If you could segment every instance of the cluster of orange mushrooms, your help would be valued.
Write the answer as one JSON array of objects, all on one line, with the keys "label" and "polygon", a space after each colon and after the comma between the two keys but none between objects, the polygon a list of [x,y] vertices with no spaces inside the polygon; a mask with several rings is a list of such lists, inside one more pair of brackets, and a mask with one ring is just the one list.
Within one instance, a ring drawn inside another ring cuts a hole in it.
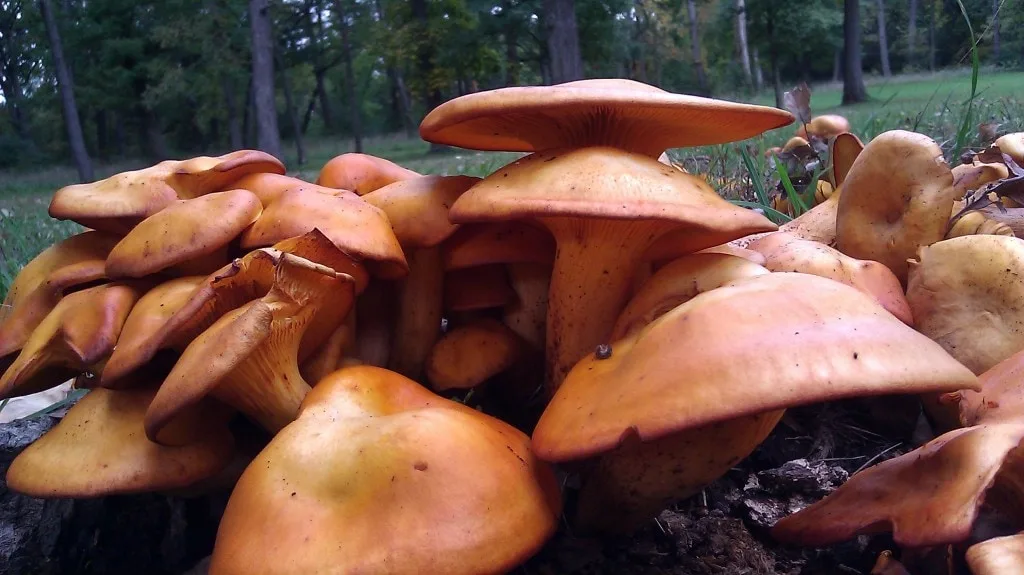
[{"label": "cluster of orange mushrooms", "polygon": [[[211,559],[210,573],[504,573],[536,554],[564,519],[576,534],[625,534],[717,479],[756,448],[790,407],[851,397],[917,393],[937,420],[967,425],[906,456],[859,473],[835,495],[781,522],[774,532],[782,540],[818,545],[891,524],[900,543],[919,546],[964,541],[991,480],[1005,475],[1014,494],[1013,452],[1024,437],[1024,419],[1014,419],[1020,394],[1014,376],[1024,363],[1024,307],[1021,302],[1024,243],[978,207],[987,188],[1009,180],[1024,147],[1020,134],[1000,143],[1005,162],[981,155],[976,163],[949,169],[936,143],[919,134],[889,131],[864,146],[848,132],[829,136],[831,193],[806,214],[779,228],[760,213],[726,202],[704,180],[662,157],[666,149],[738,141],[793,122],[791,114],[776,109],[674,94],[627,80],[591,80],[554,86],[510,88],[462,96],[431,111],[420,127],[424,140],[466,148],[529,153],[486,177],[422,175],[371,155],[342,154],[324,166],[315,185],[286,175],[281,162],[255,150],[167,163],[56,191],[49,214],[89,229],[47,249],[23,269],[8,293],[0,320],[0,398],[34,393],[73,378],[90,390],[54,428],[17,457],[6,476],[10,489],[37,497],[84,497],[153,491],[193,494],[232,488]],[[476,389],[498,398],[493,415],[448,397]],[[992,542],[975,557],[1001,553]]]}]

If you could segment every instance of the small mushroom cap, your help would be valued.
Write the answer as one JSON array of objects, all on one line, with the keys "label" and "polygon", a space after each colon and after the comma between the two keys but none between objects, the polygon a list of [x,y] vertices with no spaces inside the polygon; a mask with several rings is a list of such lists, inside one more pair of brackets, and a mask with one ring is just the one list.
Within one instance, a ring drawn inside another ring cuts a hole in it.
[{"label": "small mushroom cap", "polygon": [[0,399],[33,393],[54,387],[85,371],[108,356],[114,347],[128,314],[144,290],[141,285],[113,283],[98,286],[72,293],[61,300],[32,333],[17,357],[0,379]]},{"label": "small mushroom cap", "polygon": [[823,546],[854,538],[858,535],[892,531],[895,542],[904,547],[920,547],[960,542],[969,536],[985,494],[998,481],[997,475],[1008,458],[1015,460],[1021,456],[1020,445],[1024,437],[1024,423],[994,423],[951,431],[904,455],[885,461],[856,474],[829,496],[793,515],[781,519],[772,529],[772,536],[779,541],[810,546]]},{"label": "small mushroom cap", "polygon": [[972,210],[961,215],[949,229],[946,234],[945,239],[950,239],[963,236],[972,235],[998,235],[1011,237],[1015,237],[1014,231],[1006,224],[990,218],[983,212]]},{"label": "small mushroom cap", "polygon": [[263,172],[283,174],[285,170],[283,164],[271,155],[259,151],[241,150],[217,157],[198,157],[182,161],[168,160],[145,169],[120,173],[98,182],[68,186],[56,191],[49,208],[50,216],[59,219],[71,219],[89,228],[120,234],[125,234],[138,223],[180,199],[192,199],[211,192],[225,189],[233,182],[249,174]]},{"label": "small mushroom cap", "polygon": [[189,486],[214,476],[227,465],[234,453],[234,443],[223,408],[208,402],[184,412],[163,431],[164,446],[148,440],[143,429],[143,417],[156,389],[111,390],[95,389],[88,393],[68,411],[60,423],[23,451],[12,463],[7,473],[6,482],[11,490],[33,497],[87,498],[108,495],[170,490]]},{"label": "small mushroom cap", "polygon": [[853,287],[873,298],[887,310],[908,325],[913,325],[913,318],[900,282],[886,266],[874,261],[857,260],[821,243],[805,240],[784,232],[777,232],[762,237],[749,244],[748,248],[762,253],[766,259],[765,267],[774,272],[799,272],[826,277]]},{"label": "small mushroom cap", "polygon": [[994,145],[999,147],[1000,151],[1010,156],[1019,165],[1024,166],[1024,132],[1018,132],[1004,135],[994,141]]},{"label": "small mushroom cap", "polygon": [[212,575],[308,573],[442,573],[453,575],[508,572],[534,554],[554,532],[561,509],[559,488],[551,469],[531,454],[528,437],[509,425],[466,406],[439,397],[399,374],[375,367],[360,366],[341,369],[320,382],[306,397],[298,419],[278,433],[239,479],[222,518],[209,570]]},{"label": "small mushroom cap", "polygon": [[331,159],[323,166],[315,184],[329,188],[349,190],[361,196],[395,182],[422,177],[417,173],[388,160],[370,155],[358,153],[345,153]]},{"label": "small mushroom cap", "polygon": [[955,194],[952,174],[940,148],[931,138],[917,133],[894,129],[880,135],[870,142],[854,163],[843,185],[838,207],[836,227],[836,247],[845,254],[859,259],[879,261],[890,268],[902,282],[906,283],[908,266],[907,259],[914,256],[919,248],[939,241],[944,237]]},{"label": "small mushroom cap", "polygon": [[651,158],[607,147],[536,152],[504,167],[475,185],[458,199],[448,215],[453,222],[490,221],[522,218],[575,217],[638,220],[659,220],[673,223],[688,232],[688,237],[678,249],[696,251],[757,232],[775,230],[776,226],[760,214],[734,205],[721,198],[703,179],[673,169]]},{"label": "small mushroom cap", "polygon": [[804,137],[796,136],[789,139],[783,147],[782,150],[784,152],[788,152],[800,147],[809,146],[809,143]]},{"label": "small mushroom cap", "polygon": [[12,283],[0,308],[0,358],[16,353],[25,343],[32,332],[54,307],[68,289],[105,278],[105,259],[119,237],[101,232],[88,231],[67,238],[46,249],[22,268]]},{"label": "small mushroom cap", "polygon": [[310,185],[283,192],[276,201],[265,207],[261,217],[242,235],[241,248],[249,249],[272,245],[283,240],[300,236],[317,228],[340,249],[355,258],[375,261],[382,276],[390,279],[404,275],[408,270],[404,255],[387,217],[382,210],[364,201],[354,194],[339,194],[335,191]]},{"label": "small mushroom cap", "polygon": [[516,294],[510,283],[505,266],[498,264],[487,265],[455,270],[445,273],[444,282],[444,311],[468,311],[502,307],[516,298]]},{"label": "small mushroom cap", "polygon": [[1024,573],[1024,532],[1019,534],[994,538],[975,544],[968,548],[965,556],[971,571],[972,575],[1001,575],[1015,573]]},{"label": "small mushroom cap", "polygon": [[593,79],[566,83],[553,86],[513,87],[475,93],[453,99],[432,110],[421,123],[420,134],[426,141],[479,150],[535,152],[554,148],[596,146],[612,146],[646,155],[653,159],[669,148],[716,144],[742,140],[791,123],[794,116],[780,109],[670,93],[643,83],[622,79]]},{"label": "small mushroom cap", "polygon": [[920,250],[917,261],[912,261],[907,289],[907,298],[918,330],[934,340],[976,374],[981,374],[1024,347],[1024,311],[1020,304],[1024,289],[1020,276],[1024,267],[1024,239],[992,235],[970,235],[942,241]]},{"label": "small mushroom cap", "polygon": [[499,321],[486,318],[450,329],[433,347],[425,365],[426,375],[433,389],[440,391],[451,389],[468,389],[476,386],[511,367],[522,356],[524,348],[522,340],[509,328]]},{"label": "small mushroom cap", "polygon": [[213,193],[196,198],[177,202],[144,220],[129,232],[111,251],[106,262],[106,271],[110,278],[139,277],[154,274],[172,266],[203,256],[215,253],[226,246],[257,219],[262,211],[262,204],[254,194],[243,189]]},{"label": "small mushroom cap", "polygon": [[858,137],[851,133],[843,133],[838,135],[829,142],[829,156],[831,167],[828,173],[831,184],[837,189],[845,180],[856,159],[861,153],[865,146]]},{"label": "small mushroom cap", "polygon": [[977,379],[931,340],[905,325],[864,294],[839,282],[806,274],[779,272],[738,280],[699,295],[667,313],[630,337],[611,343],[611,356],[602,360],[594,354],[585,357],[571,371],[541,417],[533,436],[535,452],[547,462],[583,459],[618,447],[628,431],[646,442],[682,430],[772,410],[856,396],[977,389]]},{"label": "small mushroom cap", "polygon": [[390,221],[395,235],[404,248],[422,248],[436,246],[454,233],[459,227],[448,220],[448,210],[459,196],[481,178],[468,176],[423,176],[393,183],[366,194],[364,200],[382,210]]},{"label": "small mushroom cap", "polygon": [[551,233],[541,227],[516,221],[464,225],[443,243],[443,263],[446,271],[492,264],[535,263],[552,265],[554,260],[555,243]]},{"label": "small mushroom cap", "polygon": [[828,114],[814,117],[806,126],[800,125],[797,130],[796,136],[806,138],[808,135],[826,139],[833,137],[843,133],[849,132],[851,128],[849,121],[844,116]]},{"label": "small mushroom cap", "polygon": [[984,163],[976,162],[972,164],[960,164],[951,169],[954,179],[954,184],[957,199],[962,199],[967,191],[976,190],[989,183],[1009,177],[1009,171],[1006,165],[1001,163]]}]

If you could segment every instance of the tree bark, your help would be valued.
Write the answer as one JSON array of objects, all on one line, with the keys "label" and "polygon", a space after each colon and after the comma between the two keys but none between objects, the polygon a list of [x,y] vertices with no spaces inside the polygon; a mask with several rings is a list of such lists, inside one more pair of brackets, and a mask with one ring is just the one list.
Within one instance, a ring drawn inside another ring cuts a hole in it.
[{"label": "tree bark", "polygon": [[269,8],[269,0],[249,0],[249,11],[252,39],[252,76],[255,116],[257,148],[283,160],[275,99],[274,62],[273,52],[274,46]]},{"label": "tree bark", "polygon": [[43,17],[49,41],[62,104],[63,114],[70,147],[80,180],[85,183],[94,180],[94,175],[92,163],[87,151],[75,100],[73,83],[63,51],[59,30],[49,0],[38,0],[38,4]]},{"label": "tree bark", "polygon": [[936,65],[936,38],[935,38],[938,16],[941,5],[938,0],[930,0],[930,13],[928,34],[929,34],[928,42],[929,58],[929,71],[935,71]]},{"label": "tree bark", "polygon": [[755,47],[752,52],[752,61],[754,72],[755,91],[759,92],[763,89],[764,85],[763,71],[760,63],[759,54],[759,50]]},{"label": "tree bark", "polygon": [[1000,0],[992,0],[993,4],[992,13],[992,22],[991,26],[993,59],[993,63],[998,64],[1000,60],[1001,53],[1000,40],[1000,19],[999,14]]},{"label": "tree bark", "polygon": [[340,28],[346,81],[346,93],[350,116],[350,127],[352,134],[354,151],[361,154],[363,150],[363,143],[360,107],[361,103],[359,99],[353,67],[352,47],[350,37],[350,27],[348,22],[344,4],[345,0],[335,0],[334,4]]},{"label": "tree bark", "polygon": [[687,0],[687,6],[690,32],[691,46],[691,55],[693,59],[698,85],[701,94],[706,95],[709,93],[708,82],[704,65],[699,33],[699,25],[696,0]]},{"label": "tree bark", "polygon": [[306,162],[306,157],[302,134],[297,112],[289,79],[287,75],[287,70],[278,51],[275,49],[275,61],[281,77],[282,86],[285,98],[286,106],[293,133],[293,137],[296,145],[297,165],[304,165]]},{"label": "tree bark", "polygon": [[579,42],[579,37],[574,0],[543,0],[544,22],[546,32],[550,67],[550,83],[555,84],[584,79],[583,65]]},{"label": "tree bark", "polygon": [[753,86],[753,79],[751,67],[751,61],[747,33],[747,26],[745,0],[736,0],[736,21],[737,35],[739,54],[744,73],[744,76],[748,86]]},{"label": "tree bark", "polygon": [[222,81],[222,89],[224,94],[229,136],[229,145],[232,150],[238,150],[243,149],[244,145],[243,136],[243,121],[239,114],[237,102],[237,96],[231,82],[226,77]]},{"label": "tree bark", "polygon": [[842,65],[842,56],[843,52],[841,47],[837,47],[834,52],[833,65],[832,78],[832,82],[839,82],[841,77]]},{"label": "tree bark", "polygon": [[843,105],[866,101],[867,95],[863,77],[861,47],[860,7],[859,0],[844,0],[844,81],[842,102]]},{"label": "tree bark", "polygon": [[889,55],[889,48],[887,38],[885,12],[885,4],[884,0],[876,0],[880,60],[883,77],[891,77],[891,71]]},{"label": "tree bark", "polygon": [[909,0],[908,15],[907,42],[908,42],[907,51],[907,68],[912,68],[917,65],[917,54],[918,50],[917,41],[918,0]]}]

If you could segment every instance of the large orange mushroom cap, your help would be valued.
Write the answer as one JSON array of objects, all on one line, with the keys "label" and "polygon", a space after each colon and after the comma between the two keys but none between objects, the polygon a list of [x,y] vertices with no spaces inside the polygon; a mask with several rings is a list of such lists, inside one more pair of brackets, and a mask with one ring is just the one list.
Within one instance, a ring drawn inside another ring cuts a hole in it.
[{"label": "large orange mushroom cap", "polygon": [[163,432],[160,445],[147,439],[143,429],[143,417],[156,389],[118,390],[95,389],[91,391],[70,409],[59,424],[24,450],[12,463],[7,473],[6,482],[11,490],[33,497],[61,497],[84,498],[107,495],[169,490],[188,487],[214,476],[228,464],[234,454],[234,440],[228,428],[225,409],[212,403],[204,403],[183,412]]},{"label": "large orange mushroom cap", "polygon": [[448,211],[454,201],[481,178],[466,176],[423,176],[393,183],[366,194],[363,198],[366,202],[379,208],[386,214],[401,245],[406,248],[422,248],[436,246],[453,234],[460,227],[448,220]]},{"label": "large orange mushroom cap", "polygon": [[0,359],[17,352],[25,343],[32,332],[53,308],[69,289],[106,278],[105,259],[119,238],[102,232],[88,231],[69,237],[46,249],[23,267],[11,285],[0,308]]},{"label": "large orange mushroom cap", "polygon": [[243,177],[232,184],[233,189],[243,189],[249,191],[257,196],[263,206],[268,206],[275,202],[283,192],[314,185],[304,180],[290,176],[276,173],[255,173]]},{"label": "large orange mushroom cap", "polygon": [[297,420],[280,431],[243,474],[232,493],[220,525],[210,567],[210,575],[329,573],[441,573],[459,575],[507,573],[535,553],[555,531],[561,507],[558,485],[551,469],[531,454],[528,437],[509,425],[455,402],[439,398],[415,382],[391,371],[360,365],[343,369],[322,380],[307,396]]},{"label": "large orange mushroom cap", "polygon": [[973,545],[967,550],[965,557],[973,575],[999,575],[1024,572],[1024,532],[1013,535],[993,538]]},{"label": "large orange mushroom cap", "polygon": [[643,83],[622,79],[591,79],[549,86],[513,87],[475,93],[453,99],[432,110],[421,123],[420,134],[426,141],[479,150],[535,152],[549,149],[594,146],[611,146],[656,158],[669,148],[716,144],[742,140],[791,123],[794,116],[780,109],[671,93]]},{"label": "large orange mushroom cap", "polygon": [[111,251],[106,262],[106,271],[110,278],[139,277],[157,273],[170,267],[222,252],[213,267],[201,271],[207,273],[227,263],[226,246],[257,219],[262,211],[262,204],[253,193],[243,189],[229,191],[213,193],[192,199],[176,202],[138,224]]},{"label": "large orange mushroom cap", "polygon": [[120,173],[98,182],[68,186],[56,191],[49,208],[50,216],[59,219],[71,219],[89,228],[121,234],[125,234],[138,223],[180,199],[192,199],[208,193],[225,189],[233,182],[249,174],[264,172],[284,174],[286,170],[279,160],[261,151],[241,150],[217,157],[198,157],[181,161],[169,160],[141,170]]},{"label": "large orange mushroom cap", "polygon": [[393,183],[420,177],[417,172],[407,169],[389,160],[366,154],[356,153],[345,153],[331,159],[323,166],[315,184],[329,188],[349,190],[359,195],[363,195]]}]

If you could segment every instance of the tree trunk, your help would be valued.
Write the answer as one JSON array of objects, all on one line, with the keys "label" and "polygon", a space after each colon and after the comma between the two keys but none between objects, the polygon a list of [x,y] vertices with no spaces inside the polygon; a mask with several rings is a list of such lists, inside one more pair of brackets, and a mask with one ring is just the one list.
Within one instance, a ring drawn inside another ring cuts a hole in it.
[{"label": "tree trunk", "polygon": [[249,149],[256,147],[256,142],[255,110],[253,98],[253,89],[252,78],[247,84],[246,98],[243,113],[243,134],[244,148]]},{"label": "tree trunk", "polygon": [[699,33],[699,24],[696,4],[696,0],[687,0],[687,7],[688,12],[691,44],[691,55],[693,59],[699,90],[702,95],[706,95],[709,93],[708,84],[701,47]]},{"label": "tree trunk", "polygon": [[543,0],[543,6],[544,24],[546,32],[550,67],[550,82],[555,84],[584,79],[584,72],[579,43],[579,38],[574,0]]},{"label": "tree trunk", "polygon": [[752,52],[752,60],[754,76],[754,84],[756,92],[762,92],[764,85],[764,81],[763,72],[759,57],[759,50],[755,47]]},{"label": "tree trunk", "polygon": [[252,66],[253,96],[258,148],[282,160],[283,158],[278,127],[275,97],[273,41],[269,7],[269,0],[249,0],[249,11],[252,39]]},{"label": "tree trunk", "polygon": [[350,127],[352,134],[354,151],[358,153],[363,152],[361,117],[360,109],[361,105],[357,92],[356,79],[354,74],[352,48],[350,37],[350,27],[346,15],[344,4],[345,0],[335,0],[334,4],[340,28],[346,81],[346,93],[350,116]]},{"label": "tree trunk", "polygon": [[842,47],[837,47],[834,52],[833,65],[832,78],[832,82],[836,83],[840,81],[841,76],[842,64]]},{"label": "tree trunk", "polygon": [[505,82],[506,86],[519,86],[519,70],[518,39],[516,26],[510,13],[511,9],[511,2],[508,0],[504,0],[502,4],[504,23],[504,33],[506,64],[506,75]]},{"label": "tree trunk", "polygon": [[778,43],[775,38],[776,29],[774,20],[775,10],[769,10],[766,15],[765,24],[765,31],[768,39],[769,55],[769,63],[771,71],[775,98],[776,107],[783,108],[783,92],[781,82],[781,75],[779,67]]},{"label": "tree trunk", "polygon": [[402,122],[405,127],[406,133],[410,137],[416,136],[417,126],[412,115],[412,101],[409,90],[405,82],[403,73],[399,70],[391,68],[391,72],[393,76],[397,99],[400,110]]},{"label": "tree trunk", "polygon": [[928,32],[929,36],[928,40],[929,60],[929,70],[934,72],[936,67],[936,38],[935,38],[938,16],[941,5],[938,0],[930,0],[930,8],[929,28]]},{"label": "tree trunk", "polygon": [[114,125],[115,153],[118,158],[124,158],[125,154],[126,141],[125,128],[124,113],[122,112],[116,114]]},{"label": "tree trunk", "polygon": [[237,96],[231,82],[226,77],[222,81],[222,89],[224,94],[227,116],[229,139],[229,145],[232,150],[238,150],[243,149],[244,145],[243,136],[243,121],[239,114],[237,103]]},{"label": "tree trunk", "polygon": [[909,0],[908,15],[907,42],[907,68],[914,68],[917,64],[917,53],[918,49],[917,42],[917,26],[918,0]]},{"label": "tree trunk", "polygon": [[858,0],[844,0],[844,82],[842,103],[845,105],[865,101],[867,96],[863,78],[861,48],[860,5]]},{"label": "tree trunk", "polygon": [[38,0],[39,7],[42,14],[49,41],[62,104],[63,114],[70,147],[80,180],[85,183],[94,180],[94,174],[91,160],[86,149],[85,143],[74,95],[74,89],[67,63],[64,56],[61,40],[55,17],[49,0]]},{"label": "tree trunk", "polygon": [[293,133],[296,148],[297,160],[297,165],[303,165],[307,162],[301,129],[289,79],[287,75],[287,70],[279,53],[276,49],[274,55],[277,67],[280,73],[283,91],[287,110]]},{"label": "tree trunk", "polygon": [[327,132],[333,132],[335,125],[332,107],[326,89],[324,79],[327,70],[318,70],[315,76],[316,80],[315,89],[320,105],[321,117]]},{"label": "tree trunk", "polygon": [[885,14],[885,5],[884,0],[876,0],[879,46],[882,73],[885,78],[891,77],[891,71],[889,55],[889,50],[887,38]]},{"label": "tree trunk", "polygon": [[[434,47],[428,42],[420,42],[418,58],[419,72],[424,81],[424,99],[428,113],[442,103],[442,97],[439,87],[430,85],[429,79],[434,69]],[[411,0],[411,11],[413,18],[418,21],[421,33],[425,36],[430,24],[427,4],[427,0]],[[447,150],[448,146],[437,144],[432,142],[429,149],[429,153],[439,153]]]},{"label": "tree trunk", "polygon": [[748,86],[753,86],[753,80],[749,47],[748,43],[747,34],[746,13],[745,0],[736,0],[736,24],[739,54],[744,73],[744,76]]},{"label": "tree trunk", "polygon": [[109,155],[109,135],[107,115],[107,111],[101,108],[95,112],[94,118],[96,137],[96,155],[100,158],[107,158]]},{"label": "tree trunk", "polygon": [[993,0],[991,31],[992,29],[992,41],[993,63],[998,64],[1000,60],[1001,53],[1000,42],[1000,19],[999,14],[1000,0]]}]

